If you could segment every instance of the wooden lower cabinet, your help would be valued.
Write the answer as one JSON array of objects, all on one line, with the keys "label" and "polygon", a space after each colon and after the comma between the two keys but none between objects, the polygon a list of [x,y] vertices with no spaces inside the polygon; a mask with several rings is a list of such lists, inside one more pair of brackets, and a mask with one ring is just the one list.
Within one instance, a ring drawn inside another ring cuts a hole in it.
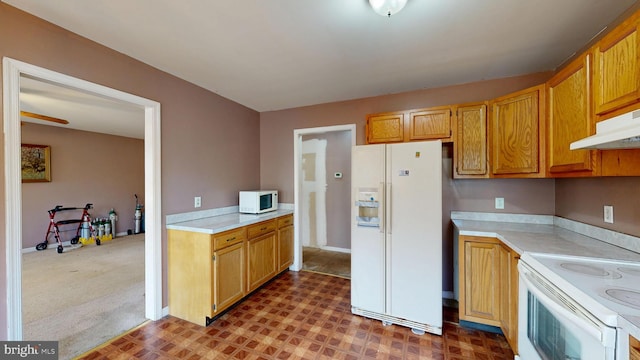
[{"label": "wooden lower cabinet", "polygon": [[511,347],[514,354],[518,354],[517,347],[518,321],[517,322],[518,310],[518,281],[519,283],[518,275],[517,262],[519,258],[518,254],[507,246],[501,243],[500,251],[500,326],[506,339]]},{"label": "wooden lower cabinet", "polygon": [[256,289],[270,279],[276,274],[276,236],[275,232],[271,232],[271,233],[248,240],[248,249],[247,253],[248,257],[248,293]]},{"label": "wooden lower cabinet", "polygon": [[245,271],[246,267],[245,260],[245,247],[243,243],[239,243],[214,252],[213,262],[214,266],[213,277],[214,281],[213,286],[213,312],[216,314],[226,309],[233,304],[244,297],[245,293]]},{"label": "wooden lower cabinet", "polygon": [[[268,281],[284,269],[278,261],[279,252],[278,237],[286,238],[290,237],[293,244],[293,228],[292,215],[286,215],[279,218],[215,234],[168,229],[168,291],[169,313],[173,316],[205,326],[227,309],[239,301],[252,291]],[[283,227],[277,232],[277,223],[283,221]],[[293,254],[292,244],[290,250],[283,250]]]},{"label": "wooden lower cabinet", "polygon": [[204,233],[174,230],[168,230],[168,263],[169,313],[173,316],[198,324],[206,326],[208,321],[245,295],[245,257],[244,252],[246,240],[246,230],[242,228],[213,235]]},{"label": "wooden lower cabinet", "polygon": [[459,253],[459,320],[489,325],[501,328],[514,353],[517,354],[517,340],[518,274],[517,268],[518,254],[496,238],[459,235]]},{"label": "wooden lower cabinet", "polygon": [[460,236],[459,260],[460,272],[460,281],[459,318],[462,320],[481,323],[494,326],[500,326],[499,300],[500,296],[499,288],[500,280],[500,243],[494,238]]},{"label": "wooden lower cabinet", "polygon": [[278,219],[278,270],[279,272],[283,271],[293,264],[294,254],[294,247],[293,214],[288,216],[284,216]]},{"label": "wooden lower cabinet", "polygon": [[629,360],[640,360],[640,340],[637,339],[632,336],[629,336]]}]

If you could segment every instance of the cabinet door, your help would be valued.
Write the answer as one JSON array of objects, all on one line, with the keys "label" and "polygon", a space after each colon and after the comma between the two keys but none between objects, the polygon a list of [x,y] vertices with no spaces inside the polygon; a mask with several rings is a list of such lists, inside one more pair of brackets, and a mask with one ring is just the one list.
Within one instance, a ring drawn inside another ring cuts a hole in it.
[{"label": "cabinet door", "polygon": [[456,112],[456,132],[454,146],[454,177],[458,178],[463,177],[486,177],[487,173],[487,163],[486,156],[487,152],[486,113],[486,104],[478,104],[467,106],[459,107]]},{"label": "cabinet door", "polygon": [[293,245],[294,237],[293,226],[289,225],[281,228],[278,231],[278,272],[282,271],[289,267],[293,262]]},{"label": "cabinet door", "polygon": [[428,109],[410,112],[409,116],[410,127],[409,140],[415,140],[443,139],[445,141],[451,141],[451,110],[448,106],[447,108],[437,109]]},{"label": "cabinet door", "polygon": [[502,243],[499,249],[500,259],[500,326],[507,340],[511,347],[513,352],[517,354],[518,312],[518,272],[517,268],[518,254]]},{"label": "cabinet door", "polygon": [[[496,99],[491,104],[491,123],[489,129],[492,174],[497,175],[521,174],[532,176],[540,174],[540,143],[544,144],[544,136],[539,136],[544,132],[540,128],[544,121],[544,85],[528,89]],[[542,112],[539,110],[542,105]]]},{"label": "cabinet door", "polygon": [[213,263],[213,282],[214,295],[213,304],[213,309],[215,313],[221,312],[240,299],[245,295],[245,244],[239,243],[214,252]]},{"label": "cabinet door", "polygon": [[213,302],[212,258],[213,252],[211,235],[203,233],[175,230],[169,229],[167,233],[168,243],[167,247],[168,265],[168,291],[169,311],[170,315],[198,324],[206,326],[206,319],[213,316],[212,306]]},{"label": "cabinet door", "polygon": [[460,236],[459,252],[460,280],[459,319],[476,322],[494,326],[500,326],[500,252],[500,245],[497,239],[481,237]]},{"label": "cabinet door", "polygon": [[547,82],[548,94],[548,146],[547,151],[549,171],[552,176],[562,176],[563,174],[571,176],[582,176],[595,175],[595,151],[587,150],[569,150],[570,143],[594,134],[594,128],[590,105],[590,63],[591,55],[588,53],[575,60]]},{"label": "cabinet door", "polygon": [[595,48],[594,91],[595,113],[602,114],[636,102],[640,97],[640,63],[638,59],[640,44],[640,37],[638,33],[638,15],[634,15],[597,42]]},{"label": "cabinet door", "polygon": [[366,130],[366,139],[368,144],[380,143],[403,142],[404,140],[404,113],[400,112],[396,112],[390,113],[369,115],[367,118]]},{"label": "cabinet door", "polygon": [[629,336],[629,360],[640,360],[640,341],[632,336]]},{"label": "cabinet door", "polygon": [[267,234],[248,240],[248,292],[251,292],[270,279],[276,272],[276,232],[274,231]]}]

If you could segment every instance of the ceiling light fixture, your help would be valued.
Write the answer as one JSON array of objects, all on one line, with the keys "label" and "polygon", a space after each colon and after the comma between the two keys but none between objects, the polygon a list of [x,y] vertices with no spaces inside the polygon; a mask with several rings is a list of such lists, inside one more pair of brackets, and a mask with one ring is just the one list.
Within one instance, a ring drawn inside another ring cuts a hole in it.
[{"label": "ceiling light fixture", "polygon": [[369,3],[376,13],[380,14],[380,15],[389,17],[397,13],[403,9],[407,2],[407,0],[369,0]]}]

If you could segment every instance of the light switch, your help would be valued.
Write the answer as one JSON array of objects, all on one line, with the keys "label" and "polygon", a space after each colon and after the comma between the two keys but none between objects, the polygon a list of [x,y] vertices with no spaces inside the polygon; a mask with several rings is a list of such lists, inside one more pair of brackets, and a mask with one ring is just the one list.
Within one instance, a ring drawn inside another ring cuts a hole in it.
[{"label": "light switch", "polygon": [[614,223],[613,210],[613,206],[605,205],[604,208],[604,222],[613,224]]}]

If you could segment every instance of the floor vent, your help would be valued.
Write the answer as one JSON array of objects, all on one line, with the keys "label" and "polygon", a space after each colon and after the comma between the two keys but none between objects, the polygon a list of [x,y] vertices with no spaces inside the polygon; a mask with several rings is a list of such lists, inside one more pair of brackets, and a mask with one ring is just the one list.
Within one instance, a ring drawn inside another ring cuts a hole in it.
[{"label": "floor vent", "polygon": [[442,327],[437,327],[427,324],[425,324],[405,319],[388,315],[378,313],[354,307],[352,307],[351,310],[353,314],[360,315],[365,317],[382,321],[384,325],[389,325],[394,324],[407,327],[413,330],[419,330],[427,332],[438,335],[442,335]]}]

